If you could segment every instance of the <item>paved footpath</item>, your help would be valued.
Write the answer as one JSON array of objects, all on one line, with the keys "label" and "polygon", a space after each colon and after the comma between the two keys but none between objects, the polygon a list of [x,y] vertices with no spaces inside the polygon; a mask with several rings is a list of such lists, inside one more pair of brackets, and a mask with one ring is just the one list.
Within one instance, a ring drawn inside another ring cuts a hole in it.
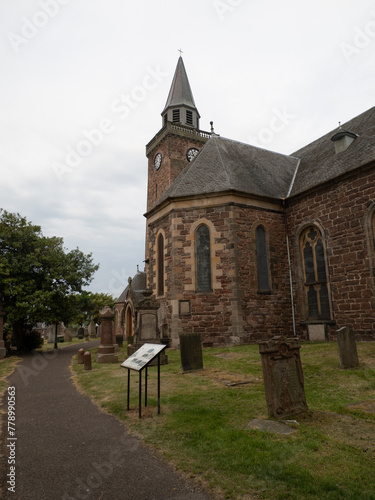
[{"label": "paved footpath", "polygon": [[[72,383],[69,368],[71,358],[82,345],[75,345],[47,354],[31,354],[25,357],[8,380],[8,386],[15,386],[16,440],[9,440],[8,428],[3,427],[2,442],[1,473],[3,485],[5,473],[10,474],[9,459],[15,459],[15,492],[7,491],[3,497],[7,500],[204,500],[212,498],[195,485],[184,480],[165,463],[126,431],[125,426],[113,417],[103,413],[84,395],[80,394]],[[85,349],[97,345],[98,341],[84,344]],[[12,443],[16,443],[15,450]]]}]

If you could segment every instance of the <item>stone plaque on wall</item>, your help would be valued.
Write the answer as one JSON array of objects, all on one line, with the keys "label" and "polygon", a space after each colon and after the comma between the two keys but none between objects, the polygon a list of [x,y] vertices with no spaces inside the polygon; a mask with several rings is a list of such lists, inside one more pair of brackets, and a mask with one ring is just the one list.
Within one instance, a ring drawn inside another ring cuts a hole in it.
[{"label": "stone plaque on wall", "polygon": [[271,340],[259,344],[259,351],[261,355],[265,389],[268,412],[270,416],[281,419],[305,412],[308,410],[305,397],[303,372],[299,353],[300,347],[299,339],[294,338],[276,337]]}]

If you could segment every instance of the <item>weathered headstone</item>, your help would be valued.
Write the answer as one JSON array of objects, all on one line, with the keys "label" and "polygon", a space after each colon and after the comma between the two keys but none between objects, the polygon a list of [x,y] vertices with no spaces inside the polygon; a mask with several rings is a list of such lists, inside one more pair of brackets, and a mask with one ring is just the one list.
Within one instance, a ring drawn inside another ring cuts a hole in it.
[{"label": "weathered headstone", "polygon": [[259,351],[261,355],[266,398],[269,416],[279,419],[284,419],[291,416],[304,413],[308,410],[305,397],[303,372],[300,357],[300,344],[298,338],[274,337],[272,340],[259,343]]},{"label": "weathered headstone", "polygon": [[118,356],[115,352],[115,348],[113,340],[114,334],[114,314],[112,310],[109,306],[105,306],[99,313],[99,317],[101,321],[101,344],[96,355],[96,361],[99,363],[113,363],[118,362]]},{"label": "weathered headstone", "polygon": [[92,338],[96,338],[96,324],[94,320],[91,320],[91,321],[88,327],[88,333],[91,339]]},{"label": "weathered headstone", "polygon": [[116,335],[116,343],[119,347],[120,348],[124,347],[123,346],[123,343],[124,339],[122,334],[118,334],[120,335]]},{"label": "weathered headstone", "polygon": [[56,331],[55,325],[49,325],[47,329],[47,342],[50,343],[54,343],[55,341],[55,329]]},{"label": "weathered headstone", "polygon": [[325,342],[326,340],[326,329],[324,324],[312,324],[307,326],[308,332],[308,340],[311,342]]},{"label": "weathered headstone", "polygon": [[199,333],[189,333],[185,334],[179,334],[180,342],[180,350],[182,370],[187,371],[203,369],[203,362],[202,351],[201,338]]},{"label": "weathered headstone", "polygon": [[64,341],[67,342],[71,342],[72,340],[72,331],[68,328],[64,330]]},{"label": "weathered headstone", "polygon": [[345,369],[358,367],[359,363],[354,331],[349,328],[343,327],[337,330],[337,336],[338,346],[340,361],[340,366]]},{"label": "weathered headstone", "polygon": [[78,330],[78,339],[83,339],[84,337],[84,328],[82,327],[81,326]]}]

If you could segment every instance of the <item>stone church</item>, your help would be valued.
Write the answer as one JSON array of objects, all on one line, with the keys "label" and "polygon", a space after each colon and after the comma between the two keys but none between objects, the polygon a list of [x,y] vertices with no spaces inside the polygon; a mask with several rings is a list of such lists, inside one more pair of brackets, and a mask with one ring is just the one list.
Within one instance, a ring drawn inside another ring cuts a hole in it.
[{"label": "stone church", "polygon": [[[331,340],[339,328],[345,326],[352,328],[358,339],[375,339],[374,289],[375,245],[375,107],[290,155],[276,153],[200,130],[199,113],[195,103],[183,61],[180,56],[162,116],[162,127],[145,147],[148,160],[145,269],[133,278],[116,303],[117,333],[129,337],[148,338],[152,329],[155,337],[175,348],[179,346],[179,333],[200,332],[204,346],[232,345],[252,342],[282,334],[313,340]],[[142,334],[141,311],[148,313],[147,334]]]}]

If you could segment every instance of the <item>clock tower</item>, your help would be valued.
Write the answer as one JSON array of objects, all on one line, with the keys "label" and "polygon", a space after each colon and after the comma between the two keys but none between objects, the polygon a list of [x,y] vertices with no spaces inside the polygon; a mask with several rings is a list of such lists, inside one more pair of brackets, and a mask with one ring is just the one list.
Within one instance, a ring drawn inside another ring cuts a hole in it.
[{"label": "clock tower", "polygon": [[204,132],[199,129],[199,122],[200,116],[195,104],[182,57],[180,55],[166,103],[162,113],[162,128],[146,146],[146,155],[148,159],[148,180],[147,211],[149,211],[187,165],[197,155],[204,144],[210,136],[209,132]]}]

